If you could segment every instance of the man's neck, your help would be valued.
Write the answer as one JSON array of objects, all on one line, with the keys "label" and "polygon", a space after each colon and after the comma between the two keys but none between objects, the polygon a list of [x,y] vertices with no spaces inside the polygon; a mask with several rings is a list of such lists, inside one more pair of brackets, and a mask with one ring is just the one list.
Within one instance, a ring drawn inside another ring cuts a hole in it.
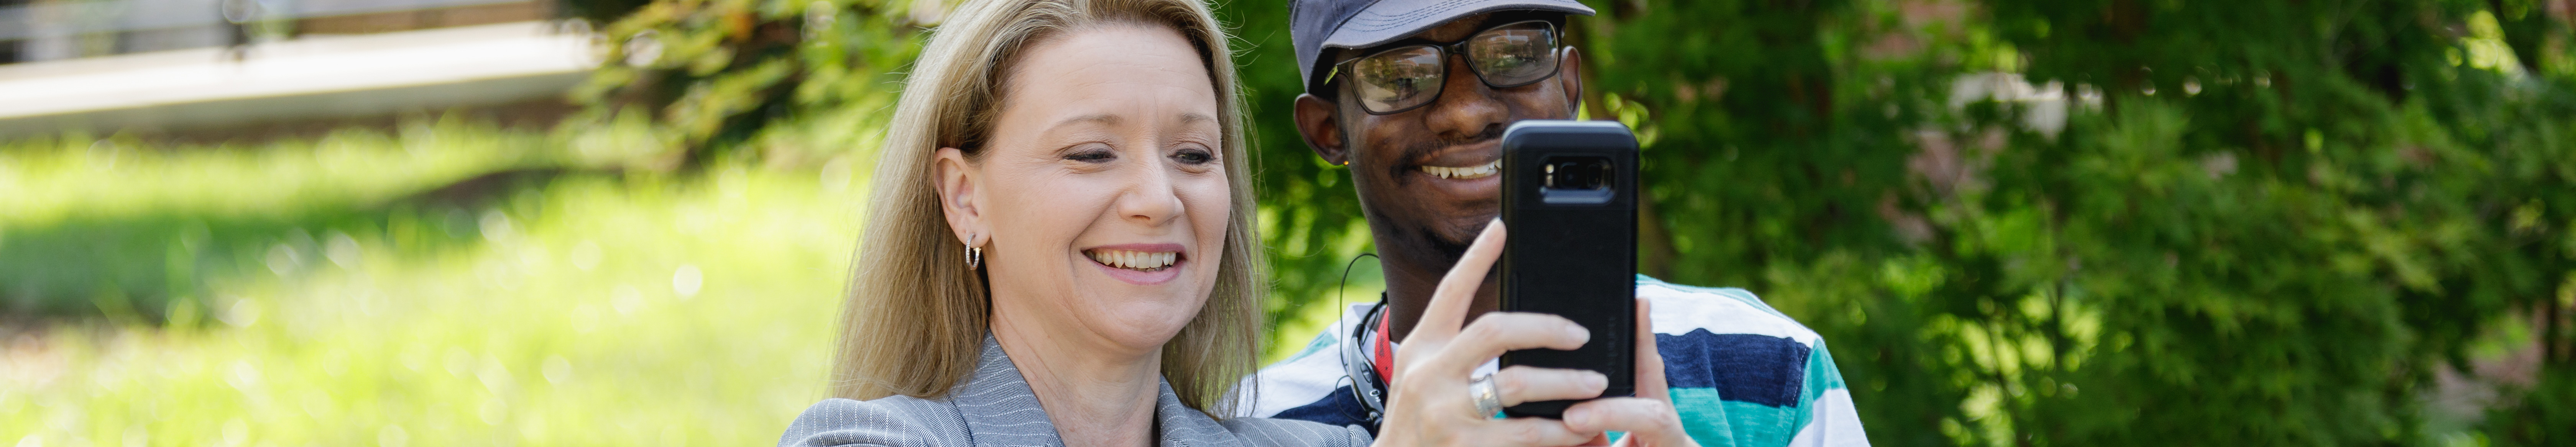
[{"label": "man's neck", "polygon": [[[1382,271],[1386,282],[1388,335],[1391,340],[1402,341],[1419,322],[1440,282],[1454,264],[1445,257],[1434,257],[1403,253],[1407,250],[1385,250]],[[1478,289],[1465,321],[1471,322],[1478,317],[1499,308],[1499,287],[1495,277],[1490,275]]]},{"label": "man's neck", "polygon": [[1039,327],[1044,323],[1023,322],[1024,318],[1012,318],[997,309],[992,326],[996,338],[1030,387],[1066,447],[1138,447],[1155,445],[1154,424],[1160,391],[1160,351],[1121,352],[1095,337],[1080,336],[1062,328]]}]

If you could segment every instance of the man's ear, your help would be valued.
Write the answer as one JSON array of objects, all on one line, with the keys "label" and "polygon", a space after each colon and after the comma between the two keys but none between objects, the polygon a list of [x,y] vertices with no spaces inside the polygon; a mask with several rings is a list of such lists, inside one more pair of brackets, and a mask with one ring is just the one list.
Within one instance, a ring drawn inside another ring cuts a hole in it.
[{"label": "man's ear", "polygon": [[1348,165],[1350,156],[1345,137],[1338,118],[1339,109],[1336,104],[1311,94],[1302,94],[1295,99],[1293,114],[1297,129],[1312,151],[1332,165]]},{"label": "man's ear", "polygon": [[985,219],[980,216],[977,189],[981,180],[966,159],[962,150],[955,148],[940,148],[935,156],[933,181],[944,215],[957,240],[967,243],[970,247],[986,244],[991,238],[991,230],[984,226]]},{"label": "man's ear", "polygon": [[[1570,118],[1583,102],[1583,62],[1578,50],[1572,46],[1567,46],[1562,49],[1563,54],[1560,58],[1561,67],[1557,79],[1566,95],[1566,102],[1569,106],[1569,116]],[[1596,116],[1604,112],[1595,110]]]}]

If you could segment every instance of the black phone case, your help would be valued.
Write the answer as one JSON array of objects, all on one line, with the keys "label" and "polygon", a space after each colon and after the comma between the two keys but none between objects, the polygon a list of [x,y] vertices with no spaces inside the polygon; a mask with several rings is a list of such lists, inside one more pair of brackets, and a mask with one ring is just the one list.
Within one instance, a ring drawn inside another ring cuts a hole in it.
[{"label": "black phone case", "polygon": [[[1606,375],[1609,384],[1602,397],[1634,396],[1635,302],[1637,142],[1625,126],[1609,121],[1520,121],[1507,129],[1502,140],[1501,214],[1509,233],[1500,259],[1501,307],[1503,311],[1545,313],[1563,316],[1591,330],[1591,339],[1579,349],[1569,351],[1545,349],[1511,351],[1501,356],[1500,365],[1593,370]],[[1601,200],[1597,191],[1576,197],[1544,191],[1545,161],[1567,157],[1603,157],[1613,165],[1607,183],[1608,200]],[[1508,416],[1558,418],[1575,400],[1529,402],[1504,409]]]}]

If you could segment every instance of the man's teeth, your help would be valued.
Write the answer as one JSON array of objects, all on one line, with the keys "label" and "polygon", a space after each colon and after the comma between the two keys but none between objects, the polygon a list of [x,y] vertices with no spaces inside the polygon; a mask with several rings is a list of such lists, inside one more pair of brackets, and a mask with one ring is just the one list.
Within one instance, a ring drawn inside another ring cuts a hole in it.
[{"label": "man's teeth", "polygon": [[1150,271],[1161,269],[1173,265],[1177,260],[1178,252],[1141,252],[1137,251],[1100,249],[1087,252],[1086,254],[1101,264],[1119,268]]},{"label": "man's teeth", "polygon": [[1473,179],[1487,177],[1493,175],[1499,171],[1500,161],[1496,160],[1483,165],[1468,167],[1422,166],[1420,169],[1429,174],[1446,179]]}]

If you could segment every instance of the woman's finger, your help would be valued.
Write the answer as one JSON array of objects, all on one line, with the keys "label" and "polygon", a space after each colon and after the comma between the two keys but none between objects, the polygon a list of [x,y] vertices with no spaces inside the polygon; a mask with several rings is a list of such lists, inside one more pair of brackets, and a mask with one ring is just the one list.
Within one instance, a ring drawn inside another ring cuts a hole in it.
[{"label": "woman's finger", "polygon": [[1492,221],[1470,246],[1461,258],[1446,274],[1437,287],[1429,304],[1405,342],[1412,343],[1420,337],[1429,336],[1428,340],[1441,341],[1455,335],[1462,324],[1477,289],[1499,255],[1506,233],[1500,219]]},{"label": "woman's finger", "polygon": [[1484,439],[1460,444],[1482,446],[1568,446],[1582,443],[1592,438],[1594,433],[1569,429],[1562,421],[1542,418],[1512,418],[1487,421],[1485,426],[1473,430],[1474,436]]},{"label": "woman's finger", "polygon": [[1651,301],[1639,297],[1636,304],[1636,357],[1633,364],[1636,369],[1635,392],[1637,397],[1669,400],[1668,387],[1663,360],[1660,356],[1656,333],[1652,330],[1651,309]]},{"label": "woman's finger", "polygon": [[1432,364],[1424,365],[1425,370],[1446,376],[1463,376],[1508,351],[1530,349],[1550,349],[1569,350],[1579,348],[1588,341],[1590,333],[1576,323],[1557,315],[1513,312],[1492,312],[1470,324],[1436,354]]},{"label": "woman's finger", "polygon": [[1566,429],[1587,433],[1611,431],[1627,432],[1621,443],[1632,446],[1685,447],[1697,445],[1681,425],[1673,408],[1666,400],[1634,397],[1598,399],[1577,404],[1568,408],[1563,415]]},{"label": "woman's finger", "polygon": [[1513,366],[1499,371],[1492,377],[1502,405],[1512,406],[1535,401],[1587,399],[1599,396],[1606,388],[1606,377],[1597,372],[1585,370],[1542,368],[1523,366]]}]

